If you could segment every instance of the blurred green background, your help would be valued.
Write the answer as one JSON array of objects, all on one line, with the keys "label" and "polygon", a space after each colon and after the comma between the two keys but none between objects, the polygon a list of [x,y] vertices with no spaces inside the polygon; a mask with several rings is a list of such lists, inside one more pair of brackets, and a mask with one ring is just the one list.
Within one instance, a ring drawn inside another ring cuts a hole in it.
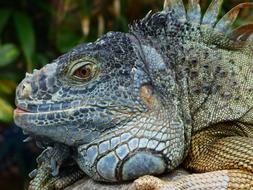
[{"label": "blurred green background", "polygon": [[[93,41],[108,31],[128,31],[128,24],[139,18],[141,18],[150,10],[156,11],[161,10],[164,0],[63,0],[0,0],[0,190],[24,189],[28,183],[28,173],[36,166],[35,162],[35,158],[40,151],[35,147],[34,143],[22,143],[23,136],[21,130],[13,124],[12,114],[15,107],[14,101],[16,85],[24,78],[26,72],[30,72],[36,68],[40,68],[68,50],[78,44]],[[222,12],[223,14],[237,4],[245,1],[225,0]],[[238,20],[237,24],[246,23],[253,19],[253,14],[249,17],[249,10],[243,12]],[[202,0],[201,3],[204,11],[206,9],[211,0]]]}]

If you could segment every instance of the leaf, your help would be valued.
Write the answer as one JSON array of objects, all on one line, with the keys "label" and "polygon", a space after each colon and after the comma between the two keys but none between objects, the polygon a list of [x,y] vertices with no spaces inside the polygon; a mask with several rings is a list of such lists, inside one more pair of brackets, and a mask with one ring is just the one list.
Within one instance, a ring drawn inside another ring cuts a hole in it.
[{"label": "leaf", "polygon": [[35,36],[34,29],[32,25],[32,21],[30,19],[25,13],[17,12],[14,15],[14,21],[17,33],[18,38],[20,42],[22,48],[24,52],[24,55],[26,59],[27,64],[27,68],[28,72],[31,72],[33,68],[32,62],[34,51],[35,53]]},{"label": "leaf", "polygon": [[59,33],[57,34],[56,43],[58,49],[61,53],[65,53],[70,49],[77,45],[80,42],[81,38],[80,36],[79,36],[69,29],[65,27],[65,28],[60,29]]},{"label": "leaf", "polygon": [[119,30],[123,30],[125,32],[129,31],[128,30],[128,26],[127,19],[122,16],[118,16],[114,21],[113,26],[113,30],[115,31]]},{"label": "leaf", "polygon": [[0,78],[0,80],[7,80],[20,81],[24,78],[24,74],[20,69],[16,68],[14,68],[16,69],[12,68],[12,73],[10,68],[9,70],[7,69],[8,70],[4,69],[1,69]]},{"label": "leaf", "polygon": [[9,17],[10,17],[10,11],[9,10],[1,9],[0,12],[0,36],[7,22]]},{"label": "leaf", "polygon": [[6,66],[7,65],[13,62],[19,55],[19,51],[17,47],[13,44],[5,44],[1,46],[0,47],[0,67]]},{"label": "leaf", "polygon": [[49,63],[49,59],[48,55],[44,52],[45,53],[38,53],[38,51],[35,55],[36,64],[37,62],[40,67],[41,67]]},{"label": "leaf", "polygon": [[3,122],[8,122],[12,121],[13,113],[13,109],[11,105],[6,101],[4,99],[0,98],[0,121]]},{"label": "leaf", "polygon": [[10,95],[15,91],[17,84],[15,81],[11,80],[0,80],[0,95],[1,93]]}]

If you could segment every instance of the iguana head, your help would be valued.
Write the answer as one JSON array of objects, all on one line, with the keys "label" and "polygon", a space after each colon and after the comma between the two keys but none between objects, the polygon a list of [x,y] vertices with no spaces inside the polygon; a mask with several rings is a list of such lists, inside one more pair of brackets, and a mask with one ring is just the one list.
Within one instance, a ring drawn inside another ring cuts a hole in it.
[{"label": "iguana head", "polygon": [[[28,133],[47,142],[48,141],[61,143],[75,147],[81,147],[78,145],[86,145],[101,144],[106,160],[110,158],[113,150],[119,149],[123,160],[132,157],[126,167],[134,167],[142,162],[139,158],[148,160],[145,166],[132,175],[129,168],[122,178],[125,180],[149,173],[162,173],[166,168],[173,169],[182,161],[189,138],[190,120],[187,110],[188,103],[184,100],[184,106],[181,102],[185,92],[179,86],[185,82],[184,77],[176,78],[173,66],[174,57],[164,53],[164,49],[169,47],[163,35],[163,31],[157,29],[168,21],[167,12],[156,13],[152,18],[145,17],[142,22],[136,24],[129,33],[110,32],[99,39],[96,42],[77,46],[67,53],[41,69],[27,75],[17,88],[16,95],[16,102],[17,108],[14,114],[15,123]],[[87,153],[86,167],[87,173],[91,171],[88,166],[91,154]],[[120,150],[124,143],[128,143],[129,150]],[[115,178],[107,179],[110,172],[103,175],[107,180],[115,181]],[[102,146],[106,141],[111,141],[111,146]],[[107,160],[98,167],[101,168],[107,165]],[[161,35],[161,39],[149,34]],[[107,172],[105,167],[102,172]],[[92,168],[92,162],[89,167]]]},{"label": "iguana head", "polygon": [[117,126],[122,122],[126,122],[133,115],[148,111],[147,108],[141,99],[138,95],[139,87],[133,76],[133,71],[136,64],[139,59],[129,38],[126,34],[113,32],[107,34],[95,42],[78,46],[56,60],[39,70],[35,70],[32,74],[28,74],[18,87],[16,93],[16,104],[18,108],[15,112],[15,122],[27,132],[37,136],[43,136],[53,140],[71,145],[81,143],[87,143],[98,137],[103,133]]}]

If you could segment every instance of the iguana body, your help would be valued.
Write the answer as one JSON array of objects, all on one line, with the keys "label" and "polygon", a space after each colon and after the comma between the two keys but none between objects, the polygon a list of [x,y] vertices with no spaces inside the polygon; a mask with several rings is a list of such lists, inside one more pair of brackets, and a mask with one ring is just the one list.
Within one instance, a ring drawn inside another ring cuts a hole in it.
[{"label": "iguana body", "polygon": [[140,189],[160,189],[253,189],[253,52],[252,37],[253,27],[249,25],[230,32],[231,27],[241,8],[252,7],[250,3],[242,4],[234,8],[218,22],[216,20],[222,1],[214,0],[202,19],[198,0],[190,0],[187,12],[180,0],[166,0],[163,11],[146,17],[132,26],[128,34],[110,32],[92,44],[80,45],[40,70],[26,76],[17,89],[16,102],[18,108],[15,112],[15,122],[44,145],[53,147],[45,150],[38,160],[39,168],[30,185],[30,189],[48,189],[70,183],[81,176],[83,172],[74,169],[77,165],[85,173],[96,181],[117,182],[135,179],[146,174],[155,175],[174,170],[180,165],[192,172],[202,173],[186,176],[170,182],[164,182],[148,177],[138,179],[131,188]]}]

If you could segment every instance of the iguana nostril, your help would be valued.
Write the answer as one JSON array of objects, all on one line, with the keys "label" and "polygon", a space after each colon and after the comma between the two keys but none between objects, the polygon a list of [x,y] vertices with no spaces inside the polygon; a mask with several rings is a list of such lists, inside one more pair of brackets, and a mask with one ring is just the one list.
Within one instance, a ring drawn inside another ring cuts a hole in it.
[{"label": "iguana nostril", "polygon": [[24,83],[21,88],[22,88],[20,94],[22,98],[26,98],[30,96],[32,91],[31,84],[29,83]]}]

